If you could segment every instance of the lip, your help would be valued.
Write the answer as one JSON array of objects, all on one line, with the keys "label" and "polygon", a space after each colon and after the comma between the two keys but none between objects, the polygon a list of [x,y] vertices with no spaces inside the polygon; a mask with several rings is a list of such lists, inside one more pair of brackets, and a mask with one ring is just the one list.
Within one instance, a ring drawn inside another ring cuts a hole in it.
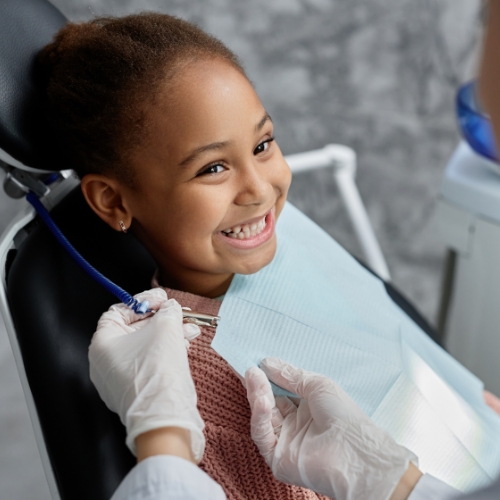
[{"label": "lip", "polygon": [[270,212],[274,210],[274,207],[271,209],[266,213],[248,220],[234,224],[230,227],[249,225],[259,222],[262,218],[267,217],[267,216]]},{"label": "lip", "polygon": [[[265,215],[266,228],[263,231],[254,237],[241,240],[224,236],[221,231],[217,233],[217,236],[222,239],[231,246],[240,249],[253,249],[265,243],[273,236],[275,228],[275,206]],[[250,224],[260,221],[263,216],[260,216],[241,223],[241,225]]]}]

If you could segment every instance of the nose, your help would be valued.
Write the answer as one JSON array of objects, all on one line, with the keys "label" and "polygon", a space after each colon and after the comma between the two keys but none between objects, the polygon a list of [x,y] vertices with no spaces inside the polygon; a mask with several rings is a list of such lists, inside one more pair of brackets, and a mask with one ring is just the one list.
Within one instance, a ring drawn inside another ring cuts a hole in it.
[{"label": "nose", "polygon": [[267,203],[273,191],[272,185],[266,171],[266,165],[259,164],[256,162],[250,161],[240,169],[236,180],[238,184],[237,194],[234,200],[235,204],[243,206],[254,205],[262,205]]}]

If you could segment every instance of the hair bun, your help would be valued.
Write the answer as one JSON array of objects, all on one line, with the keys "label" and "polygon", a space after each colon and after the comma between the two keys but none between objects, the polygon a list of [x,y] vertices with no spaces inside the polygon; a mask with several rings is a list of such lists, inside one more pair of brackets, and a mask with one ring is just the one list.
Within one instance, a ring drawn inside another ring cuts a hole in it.
[{"label": "hair bun", "polygon": [[80,45],[82,41],[89,38],[89,34],[95,29],[91,23],[75,23],[69,22],[54,36],[53,40],[38,53],[37,60],[37,64],[47,84],[55,69],[64,59],[67,54]]}]

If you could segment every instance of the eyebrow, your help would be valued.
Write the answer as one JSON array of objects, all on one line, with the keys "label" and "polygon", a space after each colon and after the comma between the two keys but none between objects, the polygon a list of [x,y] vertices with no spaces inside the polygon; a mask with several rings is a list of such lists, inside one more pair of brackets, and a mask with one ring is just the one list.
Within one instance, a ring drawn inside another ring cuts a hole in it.
[{"label": "eyebrow", "polygon": [[199,156],[203,153],[207,151],[218,150],[225,148],[226,146],[230,144],[230,141],[224,141],[222,142],[216,142],[199,147],[195,149],[185,158],[179,163],[179,166],[184,167],[195,160]]},{"label": "eyebrow", "polygon": [[[232,141],[223,141],[221,142],[216,142],[201,146],[195,149],[186,157],[179,163],[179,167],[185,167],[192,162],[202,154],[208,151],[220,150],[224,148],[229,145]],[[255,132],[260,131],[268,120],[272,122],[270,115],[266,112],[259,122],[255,125]]]},{"label": "eyebrow", "polygon": [[259,122],[255,127],[255,131],[257,132],[261,130],[267,121],[270,121],[272,124],[272,120],[270,115],[266,112],[262,118]]}]

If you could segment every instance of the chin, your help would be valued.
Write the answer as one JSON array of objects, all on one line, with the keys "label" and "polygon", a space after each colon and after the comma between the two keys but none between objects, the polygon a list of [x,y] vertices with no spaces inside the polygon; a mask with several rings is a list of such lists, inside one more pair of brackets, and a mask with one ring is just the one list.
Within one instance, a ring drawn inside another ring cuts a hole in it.
[{"label": "chin", "polygon": [[276,251],[276,245],[275,243],[271,249],[266,250],[265,255],[258,255],[258,257],[253,259],[249,258],[247,262],[242,262],[237,265],[234,271],[237,274],[248,275],[256,273],[271,263],[275,255]]}]

